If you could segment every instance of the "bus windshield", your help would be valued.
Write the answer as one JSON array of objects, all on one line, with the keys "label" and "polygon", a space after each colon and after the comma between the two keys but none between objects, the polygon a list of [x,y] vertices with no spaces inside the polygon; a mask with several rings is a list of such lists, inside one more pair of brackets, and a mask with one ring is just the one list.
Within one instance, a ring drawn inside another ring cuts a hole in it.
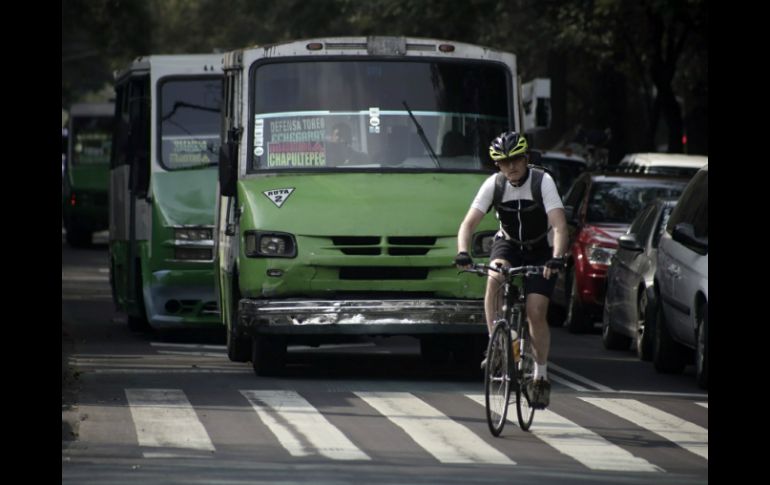
[{"label": "bus windshield", "polygon": [[168,170],[185,169],[218,164],[220,138],[221,78],[191,78],[166,80],[161,83],[159,104],[160,116],[159,126],[161,143],[160,152],[160,163]]},{"label": "bus windshield", "polygon": [[405,61],[365,60],[359,58],[350,60],[283,62],[261,64],[253,69],[253,121],[249,154],[249,172],[301,169],[330,170],[359,169],[394,170],[493,170],[487,153],[490,140],[508,128],[512,103],[509,94],[510,76],[505,65],[490,62],[418,60]]},{"label": "bus windshield", "polygon": [[109,163],[112,138],[113,117],[104,116],[79,116],[73,118],[72,126],[74,131],[70,135],[73,141],[72,152],[72,164],[105,164]]}]

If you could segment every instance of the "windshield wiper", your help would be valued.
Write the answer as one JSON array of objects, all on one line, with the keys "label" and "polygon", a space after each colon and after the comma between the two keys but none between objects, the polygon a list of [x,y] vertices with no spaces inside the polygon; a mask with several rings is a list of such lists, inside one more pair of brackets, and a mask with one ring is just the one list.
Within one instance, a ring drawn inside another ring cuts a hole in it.
[{"label": "windshield wiper", "polygon": [[417,120],[414,116],[411,110],[407,104],[405,100],[402,102],[406,109],[411,119],[416,127],[421,140],[424,145],[428,150],[437,168],[440,168],[440,164],[436,155],[421,126]]}]

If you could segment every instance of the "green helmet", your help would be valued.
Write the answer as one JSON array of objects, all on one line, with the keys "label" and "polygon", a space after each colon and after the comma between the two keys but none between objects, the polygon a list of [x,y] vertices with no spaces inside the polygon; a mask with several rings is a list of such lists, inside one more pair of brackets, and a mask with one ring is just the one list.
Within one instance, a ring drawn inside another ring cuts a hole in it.
[{"label": "green helmet", "polygon": [[490,143],[489,153],[492,160],[496,162],[502,160],[514,157],[520,155],[525,155],[528,151],[528,144],[525,137],[514,131],[502,133]]}]

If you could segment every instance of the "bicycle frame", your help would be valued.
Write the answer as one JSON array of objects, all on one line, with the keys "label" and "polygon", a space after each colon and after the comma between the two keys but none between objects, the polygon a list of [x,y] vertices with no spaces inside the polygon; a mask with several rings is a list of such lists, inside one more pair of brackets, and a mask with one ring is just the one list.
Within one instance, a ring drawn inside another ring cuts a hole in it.
[{"label": "bicycle frame", "polygon": [[[534,361],[529,340],[529,330],[526,315],[526,302],[522,282],[516,281],[517,277],[543,272],[543,266],[495,267],[484,265],[473,265],[471,269],[466,271],[488,276],[489,270],[504,275],[502,287],[502,318],[496,318],[488,347],[484,381],[486,412],[489,429],[494,436],[499,436],[505,423],[511,390],[511,383],[513,383],[516,396],[517,417],[521,429],[525,431],[531,426],[535,409],[531,406],[527,386],[528,381],[532,379]],[[516,337],[512,343],[511,330],[516,331]]]}]

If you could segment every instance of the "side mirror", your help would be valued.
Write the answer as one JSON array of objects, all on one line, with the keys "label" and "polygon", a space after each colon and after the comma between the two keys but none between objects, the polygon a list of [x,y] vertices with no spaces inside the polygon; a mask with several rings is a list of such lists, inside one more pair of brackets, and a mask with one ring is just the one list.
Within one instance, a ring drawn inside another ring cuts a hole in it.
[{"label": "side mirror", "polygon": [[633,251],[637,251],[639,252],[643,251],[643,248],[637,240],[635,234],[623,234],[618,239],[618,243],[621,248]]},{"label": "side mirror", "polygon": [[708,251],[708,238],[700,238],[696,236],[695,237],[693,224],[683,222],[676,224],[672,234],[672,239],[692,249],[700,254],[706,254]]},{"label": "side mirror", "polygon": [[237,128],[230,128],[227,132],[225,141],[220,148],[219,177],[221,195],[226,196],[234,196],[236,193],[236,186],[238,170],[238,149],[240,137],[243,129]]},{"label": "side mirror", "polygon": [[237,171],[237,163],[234,162],[237,160],[237,146],[231,142],[227,141],[221,145],[220,149],[219,164],[219,173],[220,193],[224,196],[234,196],[236,191]]}]

